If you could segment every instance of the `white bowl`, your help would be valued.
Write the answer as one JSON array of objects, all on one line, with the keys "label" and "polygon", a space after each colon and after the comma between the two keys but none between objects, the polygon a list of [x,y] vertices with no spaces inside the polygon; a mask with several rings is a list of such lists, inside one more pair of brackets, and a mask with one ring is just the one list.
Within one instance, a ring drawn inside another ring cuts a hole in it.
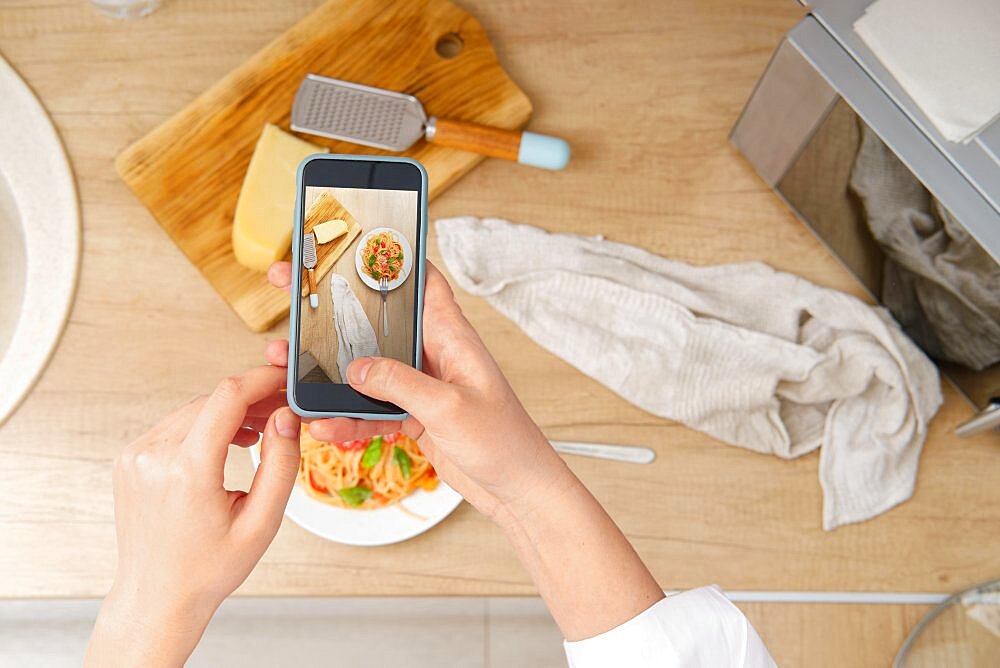
[{"label": "white bowl", "polygon": [[42,105],[6,61],[0,58],[0,224],[0,398],[0,424],[11,415],[44,370],[65,326],[77,285],[81,242],[80,215],[74,179],[61,142]]}]

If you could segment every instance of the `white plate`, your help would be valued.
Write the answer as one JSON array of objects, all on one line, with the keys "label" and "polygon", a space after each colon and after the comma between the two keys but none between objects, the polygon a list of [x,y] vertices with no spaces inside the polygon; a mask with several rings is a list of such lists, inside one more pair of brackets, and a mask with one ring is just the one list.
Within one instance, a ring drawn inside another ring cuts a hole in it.
[{"label": "white plate", "polygon": [[[441,480],[434,491],[418,490],[395,505],[375,510],[349,510],[325,504],[313,499],[296,482],[284,514],[306,530],[320,537],[339,543],[355,546],[381,546],[408,540],[432,528],[450,514],[462,502],[462,497]],[[260,465],[259,443],[249,449],[255,470]],[[409,513],[404,511],[399,505],[403,505]]]},{"label": "white plate", "polygon": [[412,250],[405,236],[397,230],[386,227],[380,227],[371,230],[361,237],[356,250],[356,269],[362,281],[369,287],[375,290],[379,290],[379,283],[365,271],[362,255],[365,246],[369,238],[382,232],[388,232],[402,245],[404,252],[404,263],[399,275],[395,280],[389,282],[388,289],[392,290],[403,284],[411,271],[413,262]]}]

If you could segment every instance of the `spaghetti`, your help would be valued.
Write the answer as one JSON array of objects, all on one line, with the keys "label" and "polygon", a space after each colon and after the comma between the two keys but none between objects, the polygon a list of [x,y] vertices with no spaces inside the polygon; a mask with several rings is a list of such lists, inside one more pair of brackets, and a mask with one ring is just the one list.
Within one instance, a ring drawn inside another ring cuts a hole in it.
[{"label": "spaghetti", "polygon": [[310,496],[319,501],[342,508],[368,510],[385,507],[396,503],[417,489],[434,490],[438,482],[436,473],[428,460],[424,457],[415,441],[401,433],[373,437],[369,439],[332,443],[314,440],[304,426],[300,440],[301,459],[298,481]]},{"label": "spaghetti", "polygon": [[404,257],[403,247],[390,232],[381,232],[370,237],[366,243],[362,255],[365,271],[373,278],[378,280],[384,277],[391,281],[398,277],[403,267]]}]

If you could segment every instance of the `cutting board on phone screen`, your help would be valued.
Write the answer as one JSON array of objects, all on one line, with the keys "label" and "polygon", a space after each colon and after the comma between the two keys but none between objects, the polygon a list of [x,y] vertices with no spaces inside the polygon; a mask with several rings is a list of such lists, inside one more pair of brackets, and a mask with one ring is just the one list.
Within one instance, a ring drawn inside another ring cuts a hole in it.
[{"label": "cutting board on phone screen", "polygon": [[[265,123],[271,122],[288,131],[293,98],[304,75],[311,73],[412,94],[422,101],[428,114],[512,129],[524,127],[532,111],[531,103],[504,71],[480,23],[448,0],[332,0],[320,6],[237,69],[227,75],[183,109],[122,152],[115,161],[119,174],[168,234],[235,311],[254,331],[266,331],[287,315],[290,301],[286,292],[269,286],[265,273],[250,270],[237,263],[231,248],[231,229],[236,202],[250,158]],[[475,154],[431,145],[421,140],[404,154],[421,161],[429,175],[429,198],[434,198],[484,158]],[[298,135],[335,153],[389,154],[380,150],[308,135]]]},{"label": "cutting board on phone screen", "polygon": [[[329,193],[323,193],[312,204],[305,213],[304,218],[303,230],[304,234],[312,233],[315,226],[326,221],[338,219],[343,220],[347,226],[347,230],[345,234],[324,244],[316,243],[316,249],[317,261],[314,270],[315,283],[318,285],[340,257],[361,233],[361,225],[339,201]],[[307,282],[303,280],[302,297],[309,296],[309,287]]]}]

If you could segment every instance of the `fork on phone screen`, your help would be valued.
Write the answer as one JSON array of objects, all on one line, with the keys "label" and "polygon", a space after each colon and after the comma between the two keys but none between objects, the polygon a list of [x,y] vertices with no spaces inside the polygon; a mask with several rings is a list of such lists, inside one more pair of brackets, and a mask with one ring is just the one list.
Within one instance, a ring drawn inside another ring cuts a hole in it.
[{"label": "fork on phone screen", "polygon": [[388,278],[382,276],[379,280],[379,288],[382,300],[382,310],[383,332],[383,336],[386,337],[389,335],[389,328],[387,310]]}]

